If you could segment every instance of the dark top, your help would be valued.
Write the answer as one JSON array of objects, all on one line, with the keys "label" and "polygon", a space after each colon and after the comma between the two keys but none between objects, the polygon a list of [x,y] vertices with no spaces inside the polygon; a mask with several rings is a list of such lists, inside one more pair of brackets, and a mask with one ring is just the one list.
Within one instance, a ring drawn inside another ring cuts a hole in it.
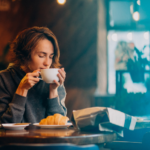
[{"label": "dark top", "polygon": [[28,91],[27,97],[24,97],[17,94],[15,94],[15,92],[19,84],[22,79],[26,74],[25,72],[18,67],[17,67],[13,65],[7,69],[0,72],[0,122],[3,123],[16,123],[25,122],[34,123],[38,122],[42,119],[49,115],[52,115],[56,113],[59,113],[63,115],[67,115],[66,114],[65,100],[66,94],[64,86],[59,86],[58,89],[58,97],[51,99],[47,98],[49,97],[49,84],[48,84],[41,80],[30,89]]}]

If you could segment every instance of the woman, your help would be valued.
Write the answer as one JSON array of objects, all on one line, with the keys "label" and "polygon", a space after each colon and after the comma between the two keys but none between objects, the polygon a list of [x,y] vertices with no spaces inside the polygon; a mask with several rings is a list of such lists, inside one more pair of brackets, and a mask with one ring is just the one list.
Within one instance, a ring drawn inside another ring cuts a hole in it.
[{"label": "woman", "polygon": [[65,74],[64,68],[60,69],[58,74],[59,82],[54,80],[54,84],[48,84],[38,78],[39,76],[40,69],[53,68],[58,68],[61,66],[59,62],[59,58],[60,54],[59,48],[57,40],[55,36],[48,28],[44,27],[33,27],[20,32],[11,45],[12,59],[13,64],[10,65],[7,69],[0,72],[0,123],[19,123],[26,122],[31,123],[40,122],[40,120],[50,115],[57,113],[64,115],[66,115],[66,108],[64,103],[66,94],[63,84],[65,80],[66,72]]}]

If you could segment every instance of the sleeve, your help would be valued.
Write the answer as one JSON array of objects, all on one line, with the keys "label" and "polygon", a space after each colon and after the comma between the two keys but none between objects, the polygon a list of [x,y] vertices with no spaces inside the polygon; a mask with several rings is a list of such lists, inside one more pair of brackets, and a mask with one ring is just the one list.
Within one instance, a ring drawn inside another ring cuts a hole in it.
[{"label": "sleeve", "polygon": [[18,123],[22,121],[20,120],[22,120],[25,109],[26,97],[25,97],[15,94],[12,96],[11,95],[8,88],[5,87],[7,87],[6,84],[8,83],[4,83],[1,77],[0,78],[0,123]]},{"label": "sleeve", "polygon": [[58,97],[51,99],[48,98],[46,104],[47,104],[46,107],[47,107],[46,116],[51,115],[55,115],[53,114],[57,113],[61,114],[65,116],[67,115],[67,109],[65,105],[66,93],[65,87],[63,86],[59,86],[58,89]]}]

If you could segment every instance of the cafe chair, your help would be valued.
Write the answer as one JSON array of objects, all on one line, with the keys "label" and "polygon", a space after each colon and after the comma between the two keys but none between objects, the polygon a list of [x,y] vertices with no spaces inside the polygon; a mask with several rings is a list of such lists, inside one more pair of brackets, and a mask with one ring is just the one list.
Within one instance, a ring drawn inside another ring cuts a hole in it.
[{"label": "cafe chair", "polygon": [[63,143],[65,144],[11,144],[0,146],[0,150],[99,150],[99,147],[98,146],[93,144],[89,145],[82,145],[82,146],[71,144],[67,144]]},{"label": "cafe chair", "polygon": [[146,132],[148,133],[145,133],[143,137],[142,142],[144,149],[146,149],[150,150],[150,132]]}]

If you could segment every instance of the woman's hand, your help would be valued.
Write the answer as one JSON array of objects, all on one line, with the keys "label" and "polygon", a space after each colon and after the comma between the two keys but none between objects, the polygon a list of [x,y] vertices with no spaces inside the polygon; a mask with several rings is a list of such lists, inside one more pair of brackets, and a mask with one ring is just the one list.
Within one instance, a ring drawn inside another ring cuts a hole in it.
[{"label": "woman's hand", "polygon": [[36,70],[30,73],[27,73],[21,81],[16,91],[16,94],[26,97],[27,95],[28,90],[34,86],[37,82],[39,82],[40,79],[37,77],[39,77],[39,73],[40,69]]},{"label": "woman's hand", "polygon": [[50,86],[50,91],[49,98],[54,98],[58,96],[57,88],[61,85],[63,85],[64,82],[66,77],[66,73],[64,69],[65,68],[62,68],[57,71],[59,72],[57,76],[58,76],[59,80],[59,82],[55,80],[54,79],[54,83],[51,83]]}]

